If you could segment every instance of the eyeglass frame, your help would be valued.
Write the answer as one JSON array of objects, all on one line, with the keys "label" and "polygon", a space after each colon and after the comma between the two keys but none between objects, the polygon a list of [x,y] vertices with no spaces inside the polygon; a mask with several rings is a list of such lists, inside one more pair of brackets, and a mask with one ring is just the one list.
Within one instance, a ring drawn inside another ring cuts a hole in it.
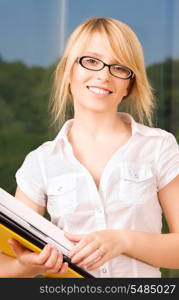
[{"label": "eyeglass frame", "polygon": [[[131,79],[135,78],[135,73],[129,68],[119,64],[108,64],[104,62],[100,59],[90,56],[80,56],[82,57],[77,57],[75,61],[78,63],[84,68],[88,70],[95,71],[99,71],[105,68],[105,66],[107,66],[111,75],[117,78],[123,79],[124,80]],[[98,70],[93,69],[89,68],[88,68],[82,64],[82,60],[85,58],[91,58],[99,61],[103,64],[102,68],[101,68]],[[111,70],[111,66],[116,66],[114,65],[120,66],[120,67],[129,71],[129,76],[125,78],[120,77],[113,74],[112,74]]]}]

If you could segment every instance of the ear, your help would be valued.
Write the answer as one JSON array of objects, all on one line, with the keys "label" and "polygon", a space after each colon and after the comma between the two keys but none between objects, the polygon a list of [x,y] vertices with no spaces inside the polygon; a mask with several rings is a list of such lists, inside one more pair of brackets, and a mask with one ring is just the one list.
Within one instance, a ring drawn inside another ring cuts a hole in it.
[{"label": "ear", "polygon": [[127,96],[128,98],[128,96],[130,93],[132,89],[134,82],[134,78],[131,78],[129,82],[127,89],[126,87],[126,92],[123,98],[123,101]]},{"label": "ear", "polygon": [[123,100],[126,96],[127,98],[128,92],[128,87],[126,87],[126,90],[124,91]]}]

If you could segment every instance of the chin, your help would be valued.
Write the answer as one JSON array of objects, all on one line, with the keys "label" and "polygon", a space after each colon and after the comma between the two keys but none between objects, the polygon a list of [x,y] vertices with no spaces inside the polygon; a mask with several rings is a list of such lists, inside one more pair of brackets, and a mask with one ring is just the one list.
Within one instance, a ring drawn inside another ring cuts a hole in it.
[{"label": "chin", "polygon": [[109,112],[109,107],[105,105],[98,105],[94,104],[96,105],[89,105],[82,108],[85,108],[86,111],[97,113],[104,113]]},{"label": "chin", "polygon": [[[110,111],[112,107],[111,108],[111,103],[108,102],[110,101],[103,101],[105,100],[101,101],[98,99],[92,99],[86,98],[86,101],[76,101],[76,104],[74,101],[74,103],[76,107],[75,109],[78,110],[78,109],[85,112],[103,113],[106,113]],[[86,97],[82,98],[85,99],[85,98]]]}]

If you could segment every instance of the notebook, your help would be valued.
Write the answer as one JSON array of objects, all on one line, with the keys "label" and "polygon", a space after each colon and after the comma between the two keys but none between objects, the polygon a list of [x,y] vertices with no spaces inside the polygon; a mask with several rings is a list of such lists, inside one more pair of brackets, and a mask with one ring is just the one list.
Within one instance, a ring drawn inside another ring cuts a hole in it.
[{"label": "notebook", "polygon": [[68,270],[60,276],[53,274],[48,274],[47,277],[79,278],[93,278],[95,277],[84,269],[79,267],[75,264],[71,263],[70,259],[68,256],[69,251],[74,247],[74,244],[66,238],[65,238],[62,230],[53,224],[48,220],[17,199],[6,191],[0,187],[0,251],[6,254],[11,256],[15,256],[10,246],[7,242],[9,238],[14,238],[27,248],[32,251],[39,253],[41,252],[44,246],[48,243],[55,245],[63,254],[63,260],[69,264]]}]

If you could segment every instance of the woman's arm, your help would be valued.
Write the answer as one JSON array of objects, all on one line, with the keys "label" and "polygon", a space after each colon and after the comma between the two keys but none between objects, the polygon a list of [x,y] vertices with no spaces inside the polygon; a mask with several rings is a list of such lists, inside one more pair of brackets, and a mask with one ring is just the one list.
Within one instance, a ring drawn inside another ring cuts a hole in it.
[{"label": "woman's arm", "polygon": [[170,234],[152,234],[140,232],[134,232],[130,231],[128,232],[129,236],[130,246],[126,252],[126,254],[135,258],[141,260],[150,264],[158,267],[179,269],[179,175],[162,189],[159,192],[159,200],[169,228]]},{"label": "woman's arm", "polygon": [[15,195],[16,198],[28,206],[41,215],[44,215],[45,211],[45,207],[42,206],[37,204],[34,202],[28,197],[23,193],[19,187],[17,187]]}]

